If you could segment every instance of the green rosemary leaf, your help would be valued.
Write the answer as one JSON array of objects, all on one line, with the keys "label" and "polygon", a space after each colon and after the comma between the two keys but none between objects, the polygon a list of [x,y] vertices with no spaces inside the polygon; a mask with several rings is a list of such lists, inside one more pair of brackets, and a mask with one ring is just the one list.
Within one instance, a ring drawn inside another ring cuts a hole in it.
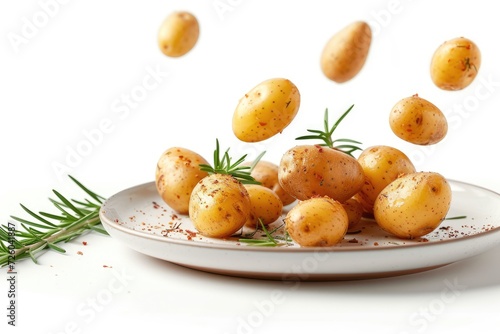
[{"label": "green rosemary leaf", "polygon": [[43,212],[39,212],[40,215],[45,217],[48,218],[60,221],[66,220],[67,218],[67,217],[59,215]]},{"label": "green rosemary leaf", "polygon": [[39,238],[38,237],[35,233],[34,235],[32,228],[31,228],[27,226],[23,223],[21,223],[21,225],[24,229],[27,234],[31,237],[35,239]]},{"label": "green rosemary leaf", "polygon": [[38,215],[32,211],[28,209],[28,208],[21,204],[20,205],[23,209],[25,211],[33,217],[41,222],[46,223],[44,224],[51,226],[55,226],[52,223]]},{"label": "green rosemary leaf", "polygon": [[51,249],[56,251],[60,253],[67,253],[65,252],[67,251],[62,248],[52,243],[47,243],[47,246]]},{"label": "green rosemary leaf", "polygon": [[238,241],[245,243],[251,244],[255,246],[268,247],[274,247],[278,245],[274,242],[272,242],[265,240],[256,240],[252,241],[252,239],[241,239]]},{"label": "green rosemary leaf", "polygon": [[92,226],[91,229],[92,230],[99,233],[106,235],[110,235],[109,234],[105,229],[95,226]]},{"label": "green rosemary leaf", "polygon": [[257,181],[251,176],[251,172],[253,168],[258,162],[265,152],[260,154],[256,160],[254,161],[252,166],[240,166],[245,160],[247,156],[246,154],[239,158],[236,162],[232,163],[231,158],[229,154],[229,148],[225,151],[221,160],[220,155],[220,148],[218,139],[216,139],[216,148],[214,151],[213,166],[206,164],[199,164],[199,169],[206,172],[209,174],[227,174],[232,176],[243,183],[261,184]]},{"label": "green rosemary leaf", "polygon": [[273,237],[269,232],[265,226],[259,218],[259,222],[261,225],[261,227],[265,233],[269,241],[275,244],[277,244],[276,240]]},{"label": "green rosemary leaf", "polygon": [[332,134],[337,127],[341,122],[353,108],[354,106],[354,104],[350,106],[347,111],[345,111],[332,127],[329,133]]},{"label": "green rosemary leaf", "polygon": [[9,251],[7,247],[3,242],[4,241],[10,242],[7,240],[1,239],[0,242],[0,251],[1,251],[0,253],[9,253]]},{"label": "green rosemary leaf", "polygon": [[333,141],[334,143],[337,142],[349,142],[359,144],[363,144],[360,142],[355,140],[342,138],[343,139],[337,139]]},{"label": "green rosemary leaf", "polygon": [[24,239],[29,238],[33,238],[32,234],[25,231],[17,231],[16,235],[18,238],[22,238]]},{"label": "green rosemary leaf", "polygon": [[465,216],[458,216],[450,217],[446,217],[445,220],[451,220],[464,219],[468,217],[464,215]]},{"label": "green rosemary leaf", "polygon": [[61,204],[61,203],[49,198],[49,199],[57,209],[61,211],[66,217],[66,219],[75,220],[79,219],[77,218],[79,217],[74,216],[68,212],[64,209],[63,204]]},{"label": "green rosemary leaf", "polygon": [[219,153],[219,142],[217,138],[216,140],[216,149],[214,151],[214,156],[213,160],[214,162],[214,166],[220,166],[221,164]]},{"label": "green rosemary leaf", "polygon": [[[239,241],[256,246],[265,246],[269,247],[280,246],[284,243],[279,243],[276,239],[272,234],[284,226],[284,224],[277,227],[270,232],[263,223],[261,219],[259,219],[255,231],[249,235],[244,238],[240,238]],[[257,239],[253,238],[255,234],[258,230],[260,226],[265,235],[265,239]],[[288,238],[282,238],[282,240],[287,241]]]},{"label": "green rosemary leaf", "polygon": [[[324,130],[310,129],[306,131],[313,134],[301,136],[296,138],[296,140],[307,140],[311,139],[318,140],[322,142],[321,146],[326,146],[331,148],[336,149],[352,156],[350,153],[354,151],[345,151],[341,148],[347,148],[340,146],[334,146],[338,142],[348,142],[357,144],[361,144],[363,143],[350,139],[339,139],[333,140],[332,136],[335,130],[342,121],[353,108],[355,105],[351,105],[331,127],[329,125],[329,121],[328,108],[325,109],[323,122],[324,126]],[[348,148],[351,150],[361,150],[361,148],[352,146]]]},{"label": "green rosemary leaf", "polygon": [[74,181],[79,187],[101,205],[105,198],[91,191],[80,182],[72,176],[70,175],[68,175],[70,179]]},{"label": "green rosemary leaf", "polygon": [[240,240],[239,238],[239,241],[251,244],[259,244],[264,242],[268,242],[268,240],[256,239],[245,238],[241,238]]},{"label": "green rosemary leaf", "polygon": [[362,149],[356,146],[352,145],[339,145],[335,147],[337,148],[335,149],[349,149],[358,150],[362,150]]},{"label": "green rosemary leaf", "polygon": [[[37,223],[24,219],[14,216],[9,216],[13,219],[23,224],[35,227],[42,228],[47,229],[45,228],[50,228],[50,226],[48,226]],[[53,226],[55,225],[50,225]]]},{"label": "green rosemary leaf", "polygon": [[260,153],[254,160],[250,166],[250,172],[253,171],[253,170],[258,163],[262,158],[265,155],[266,151],[264,151]]},{"label": "green rosemary leaf", "polygon": [[29,251],[27,252],[29,256],[35,264],[38,264],[38,262],[34,255],[32,251]]},{"label": "green rosemary leaf", "polygon": [[81,211],[68,200],[57,191],[53,189],[53,193],[63,202],[66,207],[70,209],[79,216],[82,216],[83,214]]},{"label": "green rosemary leaf", "polygon": [[[88,209],[88,210],[92,210],[101,206],[98,204],[93,203],[86,199],[85,201],[81,201],[72,199],[72,200],[75,204],[80,205]],[[81,207],[80,210],[82,210]]]},{"label": "green rosemary leaf", "polygon": [[306,136],[301,136],[294,139],[299,140],[312,139],[316,139],[323,140],[323,136],[309,135],[304,135]]},{"label": "green rosemary leaf", "polygon": [[0,240],[2,240],[8,242],[10,238],[8,231],[7,233],[8,228],[3,225],[2,226],[0,229]]}]

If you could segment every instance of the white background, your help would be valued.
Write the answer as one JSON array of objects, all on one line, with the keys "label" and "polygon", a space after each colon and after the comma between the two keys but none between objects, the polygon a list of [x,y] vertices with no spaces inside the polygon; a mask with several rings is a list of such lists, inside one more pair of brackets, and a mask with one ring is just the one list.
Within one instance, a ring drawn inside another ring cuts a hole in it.
[{"label": "white background", "polygon": [[[493,1],[300,1],[229,0],[185,1],[79,1],[33,0],[0,2],[0,150],[0,212],[3,225],[11,214],[21,214],[19,202],[37,210],[46,209],[52,187],[71,193],[75,189],[65,175],[69,173],[103,196],[154,179],[155,164],[163,151],[172,146],[185,146],[210,159],[216,138],[235,155],[267,151],[265,158],[276,162],[306,129],[321,126],[324,109],[329,108],[333,120],[352,104],[356,106],[337,131],[339,136],[360,140],[364,147],[381,144],[394,146],[408,153],[419,170],[434,170],[452,179],[468,182],[500,192],[495,146],[499,141],[500,82],[498,33],[500,25]],[[11,328],[0,311],[1,326],[10,332],[69,333],[158,330],[169,332],[260,333],[343,329],[355,333],[443,333],[446,328],[455,333],[474,332],[478,326],[499,327],[500,296],[499,247],[472,259],[428,273],[404,277],[366,281],[303,284],[293,292],[281,283],[230,278],[196,272],[142,256],[111,238],[89,235],[85,249],[79,240],[66,245],[67,255],[45,253],[37,266],[28,261],[18,264],[18,328]],[[261,81],[274,77],[285,77],[295,82],[301,94],[301,107],[295,120],[284,132],[264,142],[250,145],[239,142],[231,131],[231,117],[239,98]],[[328,81],[319,70],[319,56],[326,41],[337,31],[355,20],[367,20],[373,29],[373,41],[366,65],[356,78],[342,85]],[[440,144],[421,148],[401,141],[390,131],[387,115],[398,100],[416,93],[437,105],[449,118],[449,134]],[[476,41],[482,53],[482,66],[474,83],[462,91],[446,92],[434,86],[428,73],[432,52],[444,41],[461,35]],[[183,58],[166,58],[157,48],[156,35],[162,20],[174,10],[189,10],[198,17],[201,28],[200,38],[194,49]],[[130,278],[105,306],[92,314],[81,312],[124,271]],[[283,294],[258,326],[245,327],[274,290]],[[452,301],[442,302],[443,292],[450,282],[460,283],[460,291]],[[5,309],[7,288],[3,278],[0,284],[0,309]],[[150,72],[157,72],[157,82],[149,80]],[[144,79],[155,87],[143,88]],[[132,100],[129,108],[124,102],[128,95]],[[114,266],[104,270],[103,264]]]}]

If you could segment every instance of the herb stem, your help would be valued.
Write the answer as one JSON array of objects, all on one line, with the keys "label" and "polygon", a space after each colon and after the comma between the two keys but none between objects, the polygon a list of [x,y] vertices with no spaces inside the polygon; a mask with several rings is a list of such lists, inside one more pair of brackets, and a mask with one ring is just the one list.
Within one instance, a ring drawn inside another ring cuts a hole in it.
[{"label": "herb stem", "polygon": [[[14,224],[9,222],[8,227],[4,225],[0,226],[0,268],[16,261],[30,257],[36,263],[38,263],[35,255],[47,248],[61,253],[65,253],[64,249],[55,244],[62,242],[67,242],[74,239],[88,231],[93,231],[108,235],[107,232],[99,226],[101,224],[99,213],[104,198],[90,191],[74,178],[70,176],[72,180],[98,203],[93,203],[87,200],[83,201],[69,200],[56,191],[53,191],[60,201],[60,202],[50,199],[51,203],[61,212],[58,214],[53,214],[42,212],[36,213],[21,204],[22,209],[37,221],[37,222],[13,216],[10,217],[20,223],[22,229],[13,229]],[[44,217],[58,221],[58,224],[51,222]],[[8,247],[4,243],[8,243]]]}]

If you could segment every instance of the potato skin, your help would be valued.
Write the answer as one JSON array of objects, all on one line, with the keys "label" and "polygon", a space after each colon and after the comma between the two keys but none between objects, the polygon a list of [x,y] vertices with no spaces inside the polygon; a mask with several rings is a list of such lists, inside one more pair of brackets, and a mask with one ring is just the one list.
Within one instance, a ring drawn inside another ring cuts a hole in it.
[{"label": "potato skin", "polygon": [[432,80],[436,86],[444,90],[452,91],[464,89],[471,84],[477,75],[481,64],[481,54],[477,45],[469,39],[463,37],[459,37],[446,41],[438,47],[432,57],[430,67],[430,74]]},{"label": "potato skin", "polygon": [[445,178],[438,173],[432,172],[418,172],[405,175],[393,181],[380,193],[375,202],[374,207],[374,216],[377,223],[384,230],[400,238],[407,239],[414,239],[425,235],[436,229],[445,218],[449,210],[452,197],[452,192],[449,184]]},{"label": "potato skin", "polygon": [[191,13],[183,11],[174,12],[167,16],[160,26],[158,33],[158,45],[162,53],[170,57],[179,57],[184,55],[190,51],[194,47],[198,40],[200,30],[197,18]]},{"label": "potato skin", "polygon": [[224,174],[212,174],[199,181],[192,192],[189,205],[189,216],[199,233],[208,237],[221,238],[229,237],[243,227],[250,217],[251,205],[249,194],[243,184],[230,175]]},{"label": "potato skin", "polygon": [[360,190],[364,182],[364,176],[362,168],[358,161],[354,158],[340,151],[326,147],[315,145],[300,145],[292,148],[285,152],[282,157],[280,162],[278,174],[279,181],[284,190],[291,195],[300,200],[305,200],[313,197],[326,196],[343,203],[350,198]]},{"label": "potato skin", "polygon": [[235,136],[242,141],[247,142],[257,142],[262,141],[282,132],[292,121],[295,117],[300,107],[300,94],[298,88],[290,80],[283,78],[273,78],[262,82],[253,88],[241,98],[233,114],[232,127]]},{"label": "potato skin", "polygon": [[285,218],[286,229],[292,239],[302,247],[330,247],[335,245],[341,241],[347,232],[348,226],[348,216],[344,208],[339,202],[327,197],[318,197],[298,202],[287,214]]},{"label": "potato skin", "polygon": [[188,214],[189,202],[192,190],[201,179],[209,174],[199,169],[199,164],[209,164],[202,156],[191,150],[180,147],[172,147],[163,152],[158,161],[155,176],[155,182],[157,190],[159,194],[166,204],[176,211],[181,214]]},{"label": "potato skin", "polygon": [[372,38],[372,34],[370,26],[365,21],[357,21],[348,25],[331,37],[324,47],[321,56],[320,63],[322,71],[328,79],[338,83],[342,83],[350,80],[356,76],[362,69],[368,56]]},{"label": "potato skin", "polygon": [[281,201],[284,206],[288,205],[294,202],[296,199],[285,191],[281,186],[278,179],[278,172],[279,166],[269,161],[260,160],[254,167],[251,172],[251,176],[262,185],[272,190],[277,194]]},{"label": "potato skin", "polygon": [[369,213],[373,213],[373,205],[379,193],[390,183],[402,175],[416,172],[416,168],[406,154],[394,147],[383,145],[376,145],[367,148],[362,151],[357,160],[362,167],[365,178],[364,184],[360,190],[355,196],[361,204],[365,212]]},{"label": "potato skin", "polygon": [[348,216],[348,229],[352,229],[358,226],[362,219],[364,211],[363,207],[359,201],[355,198],[353,197],[342,203],[341,203]]},{"label": "potato skin", "polygon": [[448,125],[446,117],[437,106],[415,94],[415,95],[402,99],[395,104],[390,113],[389,118],[389,122],[391,129],[396,136],[408,142],[418,145],[430,145],[438,143],[446,136],[448,129]]},{"label": "potato skin", "polygon": [[249,194],[251,206],[251,211],[249,219],[245,225],[251,227],[256,228],[260,226],[259,219],[265,225],[271,224],[281,217],[283,205],[277,194],[272,190],[262,185],[250,184],[244,184],[245,187]]}]

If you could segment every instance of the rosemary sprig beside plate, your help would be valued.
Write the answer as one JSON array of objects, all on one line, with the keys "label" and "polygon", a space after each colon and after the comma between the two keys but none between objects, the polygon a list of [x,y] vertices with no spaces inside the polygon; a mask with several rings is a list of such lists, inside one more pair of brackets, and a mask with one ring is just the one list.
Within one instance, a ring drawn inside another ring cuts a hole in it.
[{"label": "rosemary sprig beside plate", "polygon": [[59,192],[53,189],[55,199],[48,198],[59,212],[55,213],[41,212],[36,213],[21,204],[22,209],[32,218],[27,219],[15,216],[10,217],[18,223],[10,223],[0,226],[0,267],[6,266],[11,262],[30,258],[37,264],[37,256],[41,251],[49,249],[61,253],[65,253],[64,249],[57,244],[64,242],[68,242],[87,232],[94,231],[107,235],[101,224],[99,213],[100,208],[105,198],[88,189],[74,177],[69,176],[72,181],[92,199],[80,200],[68,199]]}]

